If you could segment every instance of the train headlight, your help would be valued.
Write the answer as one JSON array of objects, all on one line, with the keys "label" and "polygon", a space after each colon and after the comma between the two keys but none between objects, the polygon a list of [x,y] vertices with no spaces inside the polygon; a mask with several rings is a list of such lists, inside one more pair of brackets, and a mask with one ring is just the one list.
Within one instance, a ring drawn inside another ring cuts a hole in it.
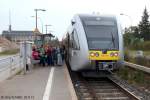
[{"label": "train headlight", "polygon": [[92,51],[90,54],[91,57],[94,57],[95,55]]},{"label": "train headlight", "polygon": [[98,57],[99,55],[98,51],[97,53],[96,51],[95,56]]},{"label": "train headlight", "polygon": [[115,52],[114,55],[115,56],[117,57],[118,56],[118,52]]},{"label": "train headlight", "polygon": [[113,51],[112,53],[111,51],[110,56],[113,57],[114,55]]}]

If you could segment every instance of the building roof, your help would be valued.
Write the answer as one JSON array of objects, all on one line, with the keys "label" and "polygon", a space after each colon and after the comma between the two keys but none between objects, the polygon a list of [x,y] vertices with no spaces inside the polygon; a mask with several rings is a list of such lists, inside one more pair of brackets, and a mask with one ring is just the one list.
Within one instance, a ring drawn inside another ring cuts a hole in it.
[{"label": "building roof", "polygon": [[56,37],[50,33],[46,34],[42,34],[40,33],[38,34],[33,31],[10,31],[12,32],[8,31],[3,31],[2,34],[2,36],[32,36],[36,34],[38,36],[42,36],[43,37],[47,36],[52,37]]},{"label": "building roof", "polygon": [[36,36],[42,36],[45,37],[43,36],[55,37],[53,34],[50,33],[46,34],[40,34]]},{"label": "building roof", "polygon": [[3,31],[2,34],[2,36],[6,35],[10,35],[21,36],[29,36],[34,34],[34,31]]}]

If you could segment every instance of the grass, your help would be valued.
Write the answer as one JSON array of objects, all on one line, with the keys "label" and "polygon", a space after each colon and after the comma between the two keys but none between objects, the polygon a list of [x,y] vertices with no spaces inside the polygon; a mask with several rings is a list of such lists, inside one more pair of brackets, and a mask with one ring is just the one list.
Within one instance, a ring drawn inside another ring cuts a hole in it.
[{"label": "grass", "polygon": [[[125,67],[118,69],[120,70],[116,72],[117,76],[118,76],[123,79],[127,81],[129,83],[138,87],[140,87],[140,89],[144,90],[148,89],[150,92],[150,74],[147,74],[142,71],[130,68],[126,66]],[[148,51],[143,51],[144,55],[144,57],[136,58],[135,57],[137,50],[132,50],[126,49],[125,52],[125,59],[126,61],[141,65],[145,66],[150,67],[150,60],[145,57],[149,56],[150,58],[150,50]]]},{"label": "grass", "polygon": [[0,56],[9,55],[13,55],[18,53],[19,51],[19,49],[11,49],[13,50],[8,50],[1,52],[0,51]]},{"label": "grass", "polygon": [[123,79],[125,80],[130,84],[137,85],[135,86],[141,87],[145,87],[146,90],[148,86],[149,92],[150,90],[150,75],[138,70],[133,69],[125,66],[125,67],[119,69],[119,71],[116,71],[117,76],[118,76]]}]

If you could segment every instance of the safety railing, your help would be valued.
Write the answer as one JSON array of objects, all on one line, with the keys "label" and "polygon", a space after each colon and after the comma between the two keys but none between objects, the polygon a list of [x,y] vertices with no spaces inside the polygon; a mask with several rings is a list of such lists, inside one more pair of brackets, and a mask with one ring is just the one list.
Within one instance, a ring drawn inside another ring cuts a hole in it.
[{"label": "safety railing", "polygon": [[124,63],[125,65],[135,69],[137,69],[147,73],[150,74],[150,68],[148,67],[136,64],[135,64],[128,62],[125,61]]}]

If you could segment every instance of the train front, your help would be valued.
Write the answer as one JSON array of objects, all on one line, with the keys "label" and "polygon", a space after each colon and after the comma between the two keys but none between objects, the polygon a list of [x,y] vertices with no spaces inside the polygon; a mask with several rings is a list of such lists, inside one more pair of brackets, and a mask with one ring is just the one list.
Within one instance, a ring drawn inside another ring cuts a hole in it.
[{"label": "train front", "polygon": [[102,17],[93,16],[86,18],[82,18],[82,21],[86,36],[89,50],[89,55],[88,59],[89,59],[91,64],[89,65],[91,66],[95,69],[100,70],[112,70],[116,69],[120,66],[120,62],[122,59],[122,46],[122,41],[121,34],[119,31],[116,18],[114,17]]}]

